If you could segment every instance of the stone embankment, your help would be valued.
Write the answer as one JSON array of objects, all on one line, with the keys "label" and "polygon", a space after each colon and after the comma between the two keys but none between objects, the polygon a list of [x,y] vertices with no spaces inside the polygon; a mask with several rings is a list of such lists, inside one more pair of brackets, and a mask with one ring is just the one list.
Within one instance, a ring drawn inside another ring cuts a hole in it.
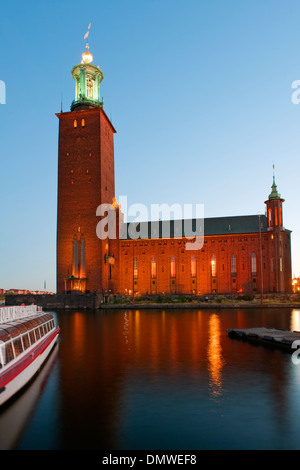
[{"label": "stone embankment", "polygon": [[103,308],[112,309],[153,309],[157,308],[170,309],[189,309],[194,308],[209,309],[216,308],[220,309],[237,308],[300,308],[300,296],[297,294],[265,294],[262,300],[260,295],[249,295],[239,296],[231,294],[226,295],[210,294],[201,296],[183,295],[176,295],[136,296],[134,300],[132,297],[91,293],[82,294],[76,293],[70,293],[66,294],[41,294],[37,295],[33,294],[7,295],[5,299],[5,305],[37,304],[41,306],[45,309],[95,309]]}]

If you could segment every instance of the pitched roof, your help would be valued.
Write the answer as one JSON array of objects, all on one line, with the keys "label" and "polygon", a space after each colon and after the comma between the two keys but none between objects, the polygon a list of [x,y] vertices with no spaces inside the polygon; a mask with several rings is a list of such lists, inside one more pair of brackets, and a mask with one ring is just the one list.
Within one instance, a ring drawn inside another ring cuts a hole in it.
[{"label": "pitched roof", "polygon": [[[200,236],[219,235],[227,235],[253,233],[259,233],[259,215],[251,215],[249,216],[234,216],[210,218],[161,221],[135,222],[124,223],[123,239],[128,239],[171,238],[192,237],[196,235]],[[267,219],[265,215],[261,215],[261,232],[267,232]]]}]

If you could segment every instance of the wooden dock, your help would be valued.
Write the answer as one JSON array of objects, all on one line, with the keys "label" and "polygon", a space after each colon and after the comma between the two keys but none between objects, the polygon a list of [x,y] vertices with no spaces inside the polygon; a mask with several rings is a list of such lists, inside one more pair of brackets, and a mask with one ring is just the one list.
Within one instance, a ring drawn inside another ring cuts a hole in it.
[{"label": "wooden dock", "polygon": [[[257,328],[239,329],[228,329],[227,332],[229,337],[246,341],[252,342],[257,344],[261,344],[284,349],[291,352],[291,353],[295,351],[300,344],[300,331],[292,331],[277,329],[262,327]],[[293,342],[298,341],[298,344]]]}]

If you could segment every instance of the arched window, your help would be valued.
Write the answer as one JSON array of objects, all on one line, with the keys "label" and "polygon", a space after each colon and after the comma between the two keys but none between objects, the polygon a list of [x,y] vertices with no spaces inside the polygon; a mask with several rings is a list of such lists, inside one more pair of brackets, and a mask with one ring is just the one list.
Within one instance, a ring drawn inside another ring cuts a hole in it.
[{"label": "arched window", "polygon": [[176,272],[175,257],[171,257],[171,263],[170,270],[171,276],[173,279],[176,275]]},{"label": "arched window", "polygon": [[278,209],[279,208],[275,207],[275,224],[277,227],[278,223]]},{"label": "arched window", "polygon": [[283,224],[282,209],[282,207],[280,207],[280,226],[284,225]]},{"label": "arched window", "polygon": [[151,278],[154,279],[156,278],[156,260],[153,256],[151,259]]},{"label": "arched window", "polygon": [[196,258],[197,257],[193,256],[191,258],[191,277],[196,277]]},{"label": "arched window", "polygon": [[271,227],[272,225],[272,210],[270,207],[268,210],[268,226]]},{"label": "arched window", "polygon": [[73,261],[72,274],[74,277],[78,277],[78,267],[79,262],[78,255],[78,242],[76,234],[73,239]]},{"label": "arched window", "polygon": [[81,245],[80,253],[81,251],[80,268],[80,276],[81,278],[85,278],[86,276],[86,270],[85,251],[85,238],[83,234],[80,241]]},{"label": "arched window", "polygon": [[252,275],[256,275],[257,271],[256,255],[257,254],[253,253],[251,255],[251,273]]},{"label": "arched window", "polygon": [[236,269],[236,256],[237,255],[233,254],[231,256],[231,273],[232,275],[236,275],[237,270]]},{"label": "arched window", "polygon": [[82,128],[83,127],[85,127],[85,121],[84,117],[81,121]]},{"label": "arched window", "polygon": [[77,129],[77,120],[75,119],[73,124],[75,129],[76,127]]},{"label": "arched window", "polygon": [[211,257],[211,275],[212,277],[216,277],[216,256],[214,253]]},{"label": "arched window", "polygon": [[137,279],[138,277],[138,264],[137,257],[134,257],[134,279]]}]

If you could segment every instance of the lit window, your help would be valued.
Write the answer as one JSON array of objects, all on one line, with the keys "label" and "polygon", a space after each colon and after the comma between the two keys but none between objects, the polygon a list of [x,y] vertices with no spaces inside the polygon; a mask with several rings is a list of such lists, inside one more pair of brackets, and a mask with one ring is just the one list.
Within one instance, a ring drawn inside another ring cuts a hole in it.
[{"label": "lit window", "polygon": [[171,257],[171,276],[173,279],[176,275],[175,257]]},{"label": "lit window", "polygon": [[74,123],[74,128],[77,128],[77,121],[75,118]]},{"label": "lit window", "polygon": [[214,253],[211,257],[211,275],[212,277],[216,277],[216,256]]},{"label": "lit window", "polygon": [[85,127],[85,119],[82,119],[81,122],[82,127]]},{"label": "lit window", "polygon": [[236,257],[233,253],[231,256],[231,274],[234,275],[236,274]]},{"label": "lit window", "polygon": [[269,207],[268,212],[268,222],[269,228],[272,224],[272,211]]},{"label": "lit window", "polygon": [[151,278],[154,279],[156,278],[156,261],[154,257],[152,258],[151,259]]},{"label": "lit window", "polygon": [[193,256],[191,258],[191,277],[196,277],[196,258],[197,257]]},{"label": "lit window", "polygon": [[278,209],[279,208],[275,207],[275,224],[277,227],[278,223]]},{"label": "lit window", "polygon": [[280,207],[280,226],[284,225],[283,224],[282,211],[282,207]]},{"label": "lit window", "polygon": [[134,279],[137,279],[138,277],[138,266],[137,257],[134,257]]},{"label": "lit window", "polygon": [[257,254],[253,253],[251,255],[251,271],[252,275],[256,275],[257,270],[256,261],[256,255]]}]

